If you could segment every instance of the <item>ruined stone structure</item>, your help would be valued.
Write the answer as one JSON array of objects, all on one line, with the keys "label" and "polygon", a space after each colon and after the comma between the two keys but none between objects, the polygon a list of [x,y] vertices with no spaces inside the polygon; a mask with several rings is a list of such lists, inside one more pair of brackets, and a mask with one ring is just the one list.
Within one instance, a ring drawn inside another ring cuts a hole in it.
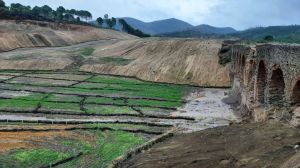
[{"label": "ruined stone structure", "polygon": [[293,125],[298,126],[300,125],[300,108],[298,108],[300,104],[300,46],[294,45],[280,45],[265,44],[261,45],[253,46],[237,45],[233,45],[231,52],[232,67],[231,68],[231,75],[233,83],[233,90],[242,94],[240,101],[242,110],[247,111],[246,115],[255,121],[259,121],[272,120],[289,122]]}]

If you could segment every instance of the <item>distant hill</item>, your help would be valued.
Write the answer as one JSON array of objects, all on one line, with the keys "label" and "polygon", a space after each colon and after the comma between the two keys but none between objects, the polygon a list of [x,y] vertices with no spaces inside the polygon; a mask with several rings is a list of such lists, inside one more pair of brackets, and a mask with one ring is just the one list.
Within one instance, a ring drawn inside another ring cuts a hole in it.
[{"label": "distant hill", "polygon": [[290,43],[300,43],[300,25],[291,25],[289,26],[277,26],[261,27],[253,28],[242,31],[232,34],[231,34],[228,36],[238,37],[242,39],[247,40],[261,41],[267,36],[273,36],[274,40],[274,41]]},{"label": "distant hill", "polygon": [[132,18],[126,17],[124,18],[123,18],[128,24],[135,28],[140,30],[145,33],[151,34],[152,35],[166,33],[184,30],[189,28],[193,27],[192,25],[188,23],[174,18],[162,20],[151,22],[145,22]]},{"label": "distant hill", "polygon": [[203,24],[198,26],[197,26],[186,29],[187,30],[173,32],[169,33],[163,33],[158,35],[158,36],[171,37],[211,37],[228,34],[236,33],[237,31],[234,29],[230,27],[214,27],[209,25]]}]

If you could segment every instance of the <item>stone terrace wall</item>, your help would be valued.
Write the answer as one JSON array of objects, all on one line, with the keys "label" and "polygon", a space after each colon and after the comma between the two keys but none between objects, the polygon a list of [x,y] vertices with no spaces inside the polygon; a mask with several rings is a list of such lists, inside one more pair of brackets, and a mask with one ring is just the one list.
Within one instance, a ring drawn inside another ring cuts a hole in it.
[{"label": "stone terrace wall", "polygon": [[263,44],[255,46],[233,45],[231,58],[232,60],[231,75],[234,81],[233,85],[236,90],[241,93],[241,106],[247,109],[248,115],[255,121],[275,120],[280,121],[287,121],[296,126],[300,126],[300,107],[299,109],[300,101],[300,46]]}]

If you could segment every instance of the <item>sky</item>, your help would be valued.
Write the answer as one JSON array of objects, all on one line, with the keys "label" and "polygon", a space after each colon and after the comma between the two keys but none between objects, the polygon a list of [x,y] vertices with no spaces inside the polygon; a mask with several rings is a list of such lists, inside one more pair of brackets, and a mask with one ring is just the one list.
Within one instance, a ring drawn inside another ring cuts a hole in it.
[{"label": "sky", "polygon": [[7,5],[11,3],[20,3],[24,5],[36,6],[41,6],[45,4],[55,9],[59,6],[63,6],[68,9],[89,10],[93,15],[94,19],[107,13],[111,16],[116,17],[132,17],[147,22],[171,18],[176,18],[187,22],[193,25],[207,24],[219,27],[227,27],[229,26],[239,30],[260,26],[283,25],[300,24],[300,0],[4,0]]}]

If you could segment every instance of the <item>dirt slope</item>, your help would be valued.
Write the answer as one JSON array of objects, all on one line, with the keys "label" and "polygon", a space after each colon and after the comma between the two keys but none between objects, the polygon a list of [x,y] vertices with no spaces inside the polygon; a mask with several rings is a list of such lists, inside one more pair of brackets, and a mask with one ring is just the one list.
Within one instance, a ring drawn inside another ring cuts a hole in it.
[{"label": "dirt slope", "polygon": [[92,27],[66,24],[51,23],[32,21],[24,21],[20,22],[4,20],[0,20],[0,52],[6,51],[18,48],[30,47],[53,46],[63,46],[75,44],[87,41],[97,40],[118,39],[131,39],[136,37],[123,33],[111,30],[97,29]]},{"label": "dirt slope", "polygon": [[[97,29],[92,27],[64,24],[50,23],[31,21],[26,21],[18,23],[14,21],[1,21],[0,22],[0,69],[46,70],[73,69],[84,71],[129,76],[134,76],[144,80],[182,84],[191,84],[200,86],[221,87],[230,87],[229,66],[218,65],[218,53],[222,45],[222,40],[186,39],[168,39],[154,38],[142,39],[123,33],[111,30],[103,29]],[[87,48],[92,48],[96,50],[89,55],[81,55],[82,51]],[[26,48],[8,52],[2,52],[18,48]],[[84,43],[81,42],[99,40],[94,42]],[[69,46],[67,47],[55,48],[59,46]],[[38,49],[35,47],[49,47]]]},{"label": "dirt slope", "polygon": [[300,137],[299,130],[295,129],[292,129],[282,125],[270,125],[253,123],[255,124],[246,124],[215,128],[189,134],[178,135],[162,143],[156,145],[149,150],[134,157],[122,166],[124,168],[140,168],[176,168],[214,168],[218,167],[227,168],[237,167],[252,168],[262,167],[283,168],[295,168],[300,166],[300,159],[299,151],[296,147],[300,142]]},{"label": "dirt slope", "polygon": [[[220,40],[207,40],[185,39],[154,39],[143,39],[120,41],[116,43],[104,46],[97,46],[92,58],[83,65],[80,70],[85,71],[132,76],[134,76],[146,80],[164,82],[186,84],[192,84],[202,86],[216,86],[221,87],[226,86],[230,86],[229,73],[229,66],[223,66],[218,64],[218,52],[221,47],[222,41]],[[126,63],[121,65],[119,60],[118,59],[129,61]],[[107,59],[112,59],[111,61],[107,61]]]}]

